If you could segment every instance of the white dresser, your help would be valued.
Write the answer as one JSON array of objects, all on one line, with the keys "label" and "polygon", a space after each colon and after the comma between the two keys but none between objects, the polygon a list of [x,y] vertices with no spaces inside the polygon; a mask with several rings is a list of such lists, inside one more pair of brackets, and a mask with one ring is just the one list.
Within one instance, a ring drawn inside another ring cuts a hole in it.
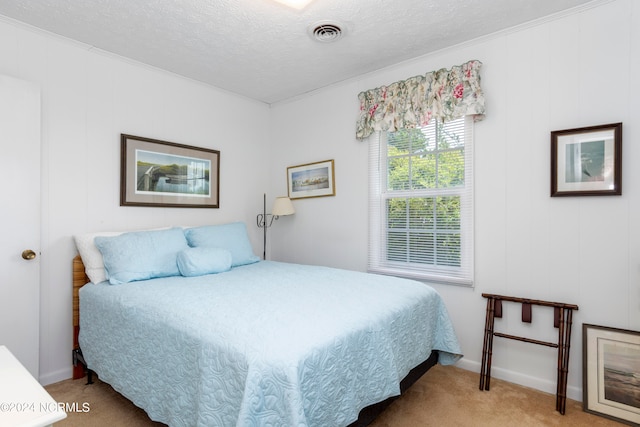
[{"label": "white dresser", "polygon": [[58,421],[66,418],[66,414],[46,391],[20,363],[5,346],[0,346],[0,426],[7,427],[40,427],[49,426]]}]

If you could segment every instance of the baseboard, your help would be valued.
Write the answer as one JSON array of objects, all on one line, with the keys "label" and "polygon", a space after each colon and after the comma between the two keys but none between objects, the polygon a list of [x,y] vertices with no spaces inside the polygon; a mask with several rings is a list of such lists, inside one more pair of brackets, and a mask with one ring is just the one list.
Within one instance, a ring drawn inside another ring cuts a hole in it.
[{"label": "baseboard", "polygon": [[[538,390],[550,394],[556,394],[556,383],[551,381],[526,375],[521,373],[492,366],[491,371],[491,377]],[[481,369],[481,363],[463,358],[455,365],[463,369],[475,372],[479,374]],[[567,397],[578,402],[582,402],[583,396],[582,388],[568,385],[567,390]],[[478,375],[478,386],[480,379]]]},{"label": "baseboard", "polygon": [[70,367],[53,372],[42,375],[39,376],[39,383],[44,386],[55,383],[72,378],[73,372],[72,365]]}]

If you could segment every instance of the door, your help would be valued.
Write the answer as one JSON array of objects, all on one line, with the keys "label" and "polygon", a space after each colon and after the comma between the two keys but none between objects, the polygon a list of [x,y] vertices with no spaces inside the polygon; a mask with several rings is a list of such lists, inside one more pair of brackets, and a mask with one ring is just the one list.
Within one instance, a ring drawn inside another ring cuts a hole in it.
[{"label": "door", "polygon": [[1,232],[0,237],[0,345],[5,345],[38,381],[39,370],[40,240],[41,203],[40,186],[40,95],[38,86],[28,82],[0,75],[0,186],[2,190],[0,213]]}]

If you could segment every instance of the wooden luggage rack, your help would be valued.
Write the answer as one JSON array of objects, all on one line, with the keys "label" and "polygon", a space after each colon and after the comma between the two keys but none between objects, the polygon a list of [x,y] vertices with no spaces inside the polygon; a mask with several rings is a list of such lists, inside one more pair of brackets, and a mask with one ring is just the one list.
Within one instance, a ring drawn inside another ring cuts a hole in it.
[{"label": "wooden luggage rack", "polygon": [[[493,337],[496,336],[550,347],[558,348],[557,379],[556,409],[564,416],[566,405],[566,394],[569,358],[572,317],[573,310],[579,310],[577,305],[498,295],[482,293],[483,297],[487,298],[487,302],[481,372],[480,377],[480,390],[490,390],[490,377],[493,346]],[[494,331],[494,319],[502,317],[502,301],[507,302],[522,303],[522,321],[528,323],[532,321],[531,305],[554,307],[554,327],[559,329],[558,344],[554,343],[501,333]]]}]

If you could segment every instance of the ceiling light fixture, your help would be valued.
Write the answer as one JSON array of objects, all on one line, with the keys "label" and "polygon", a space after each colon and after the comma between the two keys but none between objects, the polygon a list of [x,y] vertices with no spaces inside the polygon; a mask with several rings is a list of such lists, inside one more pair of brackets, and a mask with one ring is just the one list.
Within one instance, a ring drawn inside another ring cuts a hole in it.
[{"label": "ceiling light fixture", "polygon": [[308,27],[308,33],[314,40],[325,43],[329,42],[333,42],[339,40],[344,34],[341,24],[331,21],[320,21],[313,24]]},{"label": "ceiling light fixture", "polygon": [[277,2],[292,8],[299,10],[301,10],[307,6],[307,5],[313,1],[314,0],[274,0]]}]

